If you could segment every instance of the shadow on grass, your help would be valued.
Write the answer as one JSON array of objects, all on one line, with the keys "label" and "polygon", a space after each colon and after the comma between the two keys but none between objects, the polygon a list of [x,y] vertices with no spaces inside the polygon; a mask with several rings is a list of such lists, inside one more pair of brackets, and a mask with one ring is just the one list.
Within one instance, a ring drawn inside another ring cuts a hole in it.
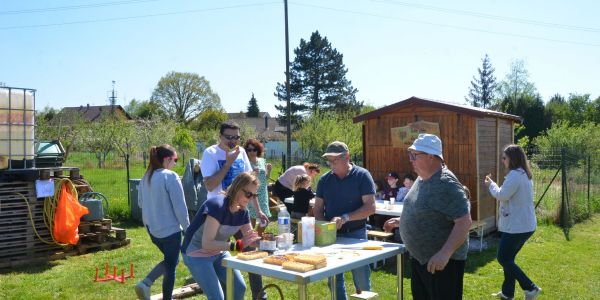
[{"label": "shadow on grass", "polygon": [[[24,274],[36,274],[43,273],[48,270],[52,269],[54,266],[58,265],[57,261],[43,261],[39,262],[30,262],[29,264],[10,268],[6,268],[0,269],[0,275],[11,273]],[[35,265],[32,264],[35,263]]]}]

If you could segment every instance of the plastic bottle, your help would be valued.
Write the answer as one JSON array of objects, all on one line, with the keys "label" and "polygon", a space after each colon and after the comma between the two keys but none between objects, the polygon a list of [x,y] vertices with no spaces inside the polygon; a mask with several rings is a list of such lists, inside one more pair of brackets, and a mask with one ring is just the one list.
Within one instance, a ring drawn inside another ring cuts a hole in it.
[{"label": "plastic bottle", "polygon": [[290,233],[290,215],[285,207],[282,207],[279,212],[278,215],[278,234],[280,235],[286,233]]}]

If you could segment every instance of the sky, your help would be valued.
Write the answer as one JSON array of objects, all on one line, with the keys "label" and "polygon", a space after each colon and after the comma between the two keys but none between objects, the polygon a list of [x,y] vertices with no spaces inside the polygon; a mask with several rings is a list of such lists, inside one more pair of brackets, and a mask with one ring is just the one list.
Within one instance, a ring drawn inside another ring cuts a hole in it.
[{"label": "sky", "polygon": [[[261,110],[276,116],[277,97],[273,96],[277,82],[285,82],[285,38],[283,1],[253,0],[190,1],[184,0],[104,0],[38,1],[0,0],[0,82],[6,86],[36,89],[36,108],[108,104],[108,96],[114,80],[118,104],[125,105],[132,99],[148,100],[161,77],[172,71],[197,73],[207,79],[227,112],[244,112],[253,92]],[[592,100],[600,96],[598,73],[600,66],[600,1],[519,0],[471,1],[297,0],[288,2],[290,59],[294,59],[293,49],[317,30],[343,55],[348,78],[358,90],[357,99],[378,108],[414,96],[464,104],[472,78],[480,67],[485,53],[489,55],[497,80],[502,80],[515,59],[524,59],[530,78],[545,102],[557,93],[567,97],[570,93],[591,94]]]}]

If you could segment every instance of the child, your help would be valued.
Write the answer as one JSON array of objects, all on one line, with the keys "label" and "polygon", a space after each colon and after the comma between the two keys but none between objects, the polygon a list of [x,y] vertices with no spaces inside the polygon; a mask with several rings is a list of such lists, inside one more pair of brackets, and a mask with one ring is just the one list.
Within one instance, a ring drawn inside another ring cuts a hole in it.
[{"label": "child", "polygon": [[293,193],[294,203],[292,207],[291,216],[292,218],[299,219],[307,214],[309,210],[309,204],[310,200],[314,198],[315,194],[311,188],[311,177],[306,174],[302,174],[297,176],[294,182]]},{"label": "child", "polygon": [[390,172],[386,177],[387,182],[389,186],[385,191],[384,194],[384,199],[388,201],[391,197],[396,198],[398,193],[398,186],[397,186],[399,179],[399,175],[395,172]]},{"label": "child", "polygon": [[402,202],[404,198],[412,186],[415,180],[415,176],[410,173],[407,173],[403,178],[403,187],[401,187],[398,191],[396,202]]}]

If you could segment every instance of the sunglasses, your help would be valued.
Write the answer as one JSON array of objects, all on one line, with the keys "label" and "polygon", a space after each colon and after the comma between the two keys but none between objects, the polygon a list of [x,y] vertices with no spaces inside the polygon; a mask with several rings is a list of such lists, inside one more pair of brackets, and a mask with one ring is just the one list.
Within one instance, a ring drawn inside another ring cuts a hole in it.
[{"label": "sunglasses", "polygon": [[501,156],[503,157],[500,159],[505,160],[508,158],[506,156]]},{"label": "sunglasses", "polygon": [[222,134],[222,136],[226,139],[231,141],[236,140],[234,141],[240,140],[241,136],[237,135],[228,135]]},{"label": "sunglasses", "polygon": [[428,153],[421,152],[415,153],[417,152],[409,152],[408,155],[409,155],[409,159],[412,161],[416,160],[416,159],[418,155],[426,154]]},{"label": "sunglasses", "polygon": [[258,193],[254,193],[247,191],[243,189],[241,190],[243,191],[246,198],[249,199],[256,198],[258,197]]},{"label": "sunglasses", "polygon": [[171,158],[172,161],[176,163],[178,162],[178,157],[174,157],[176,158]]},{"label": "sunglasses", "polygon": [[248,148],[247,147],[246,152],[258,152],[258,149],[252,148]]}]

